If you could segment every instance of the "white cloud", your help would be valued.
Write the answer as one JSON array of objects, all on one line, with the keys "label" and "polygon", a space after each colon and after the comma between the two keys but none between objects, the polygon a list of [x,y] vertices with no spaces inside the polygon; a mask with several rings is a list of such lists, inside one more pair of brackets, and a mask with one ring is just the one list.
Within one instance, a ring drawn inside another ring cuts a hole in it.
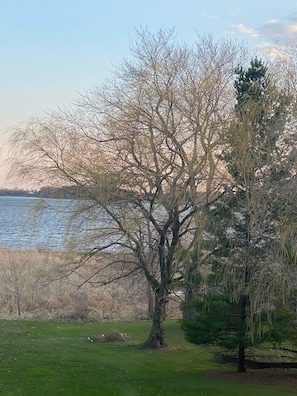
[{"label": "white cloud", "polygon": [[267,20],[266,23],[269,24],[274,24],[278,22],[278,20],[276,19],[270,19],[272,20]]},{"label": "white cloud", "polygon": [[218,16],[214,15],[209,15],[208,19],[209,18],[211,20],[217,20],[220,18]]},{"label": "white cloud", "polygon": [[247,35],[253,39],[257,39],[258,43],[256,46],[257,50],[263,53],[267,54],[271,56],[278,57],[278,51],[276,48],[277,45],[280,49],[281,46],[288,42],[297,42],[297,13],[287,16],[286,20],[282,21],[275,19],[270,19],[265,21],[262,25],[255,27],[246,25],[242,23],[234,25],[231,25],[232,29],[228,33],[238,34],[238,33]]},{"label": "white cloud", "polygon": [[259,34],[255,29],[251,28],[248,27],[243,24],[239,24],[237,25],[232,25],[232,32],[235,33],[242,33],[251,35],[253,37],[259,37]]},{"label": "white cloud", "polygon": [[275,44],[268,42],[264,42],[264,43],[257,45],[256,48],[258,51],[258,52],[274,58],[283,59],[284,57],[284,53],[282,50],[282,46],[278,46]]}]

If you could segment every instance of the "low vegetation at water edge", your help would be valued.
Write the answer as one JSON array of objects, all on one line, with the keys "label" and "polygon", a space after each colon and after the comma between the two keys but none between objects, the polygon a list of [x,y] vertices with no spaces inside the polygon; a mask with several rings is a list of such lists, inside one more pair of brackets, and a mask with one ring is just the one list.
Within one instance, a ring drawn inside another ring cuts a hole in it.
[{"label": "low vegetation at water edge", "polygon": [[[29,319],[70,321],[81,320],[119,320],[128,321],[149,319],[149,304],[152,293],[146,281],[137,274],[128,278],[120,279],[105,286],[90,282],[83,282],[100,267],[95,258],[77,271],[71,272],[71,264],[74,260],[73,254],[69,253],[48,251],[44,249],[21,251],[16,251],[8,249],[0,249],[0,316],[12,318],[19,317]],[[168,315],[175,318],[180,316],[181,312],[180,308],[181,298],[173,294],[169,297]]]}]

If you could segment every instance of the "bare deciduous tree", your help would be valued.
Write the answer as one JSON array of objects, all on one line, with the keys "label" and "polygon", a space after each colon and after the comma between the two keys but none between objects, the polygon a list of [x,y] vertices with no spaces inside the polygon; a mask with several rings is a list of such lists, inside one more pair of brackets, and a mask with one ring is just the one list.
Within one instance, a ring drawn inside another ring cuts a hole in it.
[{"label": "bare deciduous tree", "polygon": [[219,137],[229,126],[229,114],[232,110],[234,98],[232,80],[235,68],[246,54],[242,46],[227,40],[216,42],[209,36],[198,37],[196,46],[192,48],[177,44],[171,32],[159,32],[155,34],[140,29],[137,44],[131,49],[132,58],[122,63],[108,82],[103,87],[96,87],[80,97],[73,109],[56,112],[46,120],[34,120],[12,132],[10,141],[14,152],[11,170],[13,174],[47,184],[62,185],[75,185],[84,199],[77,202],[79,219],[101,219],[88,238],[90,249],[71,269],[77,271],[91,257],[97,256],[98,267],[90,279],[81,280],[104,283],[139,272],[145,276],[154,293],[154,308],[151,331],[144,345],[158,348],[166,345],[163,324],[166,314],[166,301],[177,272],[184,274],[186,262],[180,252],[198,248],[203,228],[203,208],[213,199],[220,187],[220,168],[217,155],[223,149]]}]

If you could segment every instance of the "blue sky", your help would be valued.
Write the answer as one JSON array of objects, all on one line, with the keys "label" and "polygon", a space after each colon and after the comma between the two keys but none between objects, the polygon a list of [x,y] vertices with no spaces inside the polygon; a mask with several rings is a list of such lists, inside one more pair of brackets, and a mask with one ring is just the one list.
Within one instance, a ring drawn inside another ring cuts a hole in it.
[{"label": "blue sky", "polygon": [[82,92],[95,84],[100,84],[109,75],[113,65],[119,64],[129,53],[129,46],[135,37],[135,28],[146,27],[152,32],[160,29],[175,28],[178,39],[190,44],[196,39],[196,33],[211,33],[216,39],[226,35],[247,42],[253,50],[267,48],[277,39],[281,42],[288,40],[297,40],[297,0],[248,0],[241,2],[230,0],[49,0],[0,0],[0,49],[1,53],[0,72],[0,144],[3,139],[4,129],[35,115],[43,115],[48,111],[68,104]]}]

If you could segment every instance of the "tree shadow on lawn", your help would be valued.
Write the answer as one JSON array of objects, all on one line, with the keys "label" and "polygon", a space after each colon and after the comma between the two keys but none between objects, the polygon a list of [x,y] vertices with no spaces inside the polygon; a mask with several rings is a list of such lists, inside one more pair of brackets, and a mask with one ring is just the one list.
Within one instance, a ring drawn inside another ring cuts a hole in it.
[{"label": "tree shadow on lawn", "polygon": [[282,386],[296,391],[297,387],[297,369],[257,369],[255,370],[249,370],[245,372],[240,372],[229,370],[211,370],[204,372],[204,375],[211,378],[244,382],[249,383],[258,383],[270,385]]}]

